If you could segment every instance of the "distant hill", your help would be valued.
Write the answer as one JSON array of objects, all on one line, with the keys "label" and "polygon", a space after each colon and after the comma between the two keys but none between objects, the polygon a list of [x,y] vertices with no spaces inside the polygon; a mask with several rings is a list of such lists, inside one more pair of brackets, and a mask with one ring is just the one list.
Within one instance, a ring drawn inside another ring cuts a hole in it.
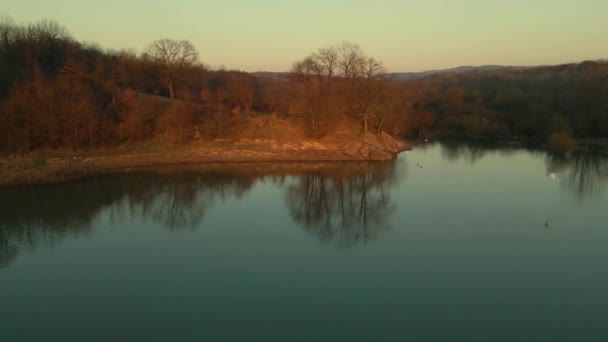
[{"label": "distant hill", "polygon": [[289,74],[288,72],[274,72],[258,71],[260,72],[256,72],[250,73],[253,75],[257,77],[276,80],[280,80],[279,81],[287,79]]},{"label": "distant hill", "polygon": [[[449,69],[433,70],[417,72],[398,72],[385,74],[396,81],[404,81],[415,80],[431,76],[446,75],[450,75],[478,72],[508,71],[529,69],[534,67],[509,66],[493,65],[486,65],[482,66],[461,66]],[[252,74],[258,77],[279,80],[287,79],[288,73],[284,72],[254,72]]]},{"label": "distant hill", "polygon": [[[467,74],[478,75],[496,74],[501,75],[516,73],[558,73],[572,71],[579,71],[587,69],[592,70],[600,68],[604,70],[607,60],[597,60],[595,61],[585,61],[577,63],[571,63],[555,65],[519,66],[490,65],[474,66],[461,66],[453,68],[445,69],[416,72],[394,72],[385,74],[390,78],[397,81],[408,81],[417,80],[429,77],[455,76]],[[284,81],[288,78],[289,73],[285,72],[254,72],[253,75],[262,78]]]},{"label": "distant hill", "polygon": [[483,66],[461,66],[448,69],[434,70],[418,72],[410,72],[392,73],[386,74],[396,80],[401,80],[403,81],[420,79],[431,76],[442,75],[459,74],[475,72],[505,71],[521,70],[532,68],[534,67],[520,66],[512,66],[490,65],[485,65]]}]

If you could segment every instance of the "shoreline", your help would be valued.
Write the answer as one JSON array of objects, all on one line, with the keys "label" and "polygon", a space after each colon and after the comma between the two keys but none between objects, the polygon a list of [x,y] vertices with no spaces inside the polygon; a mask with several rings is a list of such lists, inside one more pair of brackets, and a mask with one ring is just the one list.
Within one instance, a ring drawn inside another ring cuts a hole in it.
[{"label": "shoreline", "polygon": [[580,153],[595,152],[608,154],[608,139],[575,139],[576,145],[572,150],[562,151],[552,149],[549,143],[542,141],[516,138],[512,139],[495,139],[479,137],[477,138],[454,136],[446,137],[433,137],[426,140],[409,140],[413,146],[425,145],[431,142],[436,142],[460,144],[468,144],[488,146],[493,147],[516,148],[539,150],[545,151],[551,153]]},{"label": "shoreline", "polygon": [[[77,151],[61,150],[39,151],[23,155],[0,157],[0,189],[66,183],[102,176],[137,171],[147,168],[205,164],[299,163],[338,162],[378,162],[395,160],[399,153],[427,143],[418,141],[406,141],[392,140],[386,144],[363,137],[355,139],[350,138],[338,141],[307,141],[296,144],[278,144],[273,140],[236,140],[194,141],[180,146],[162,139],[140,143],[128,144],[102,149]],[[494,145],[510,148],[533,148],[549,152],[548,146],[527,143],[515,140],[511,141],[490,142]],[[585,143],[578,145],[577,152],[600,151],[606,153],[608,149],[601,148],[589,149]],[[459,139],[441,139],[432,141],[449,141],[457,143],[484,143],[484,141]]]},{"label": "shoreline", "polygon": [[129,172],[145,168],[203,164],[251,163],[328,162],[376,162],[394,160],[400,152],[412,149],[412,144],[401,141],[391,148],[358,142],[354,152],[349,146],[352,142],[336,145],[313,143],[312,147],[305,144],[286,148],[270,145],[267,141],[248,144],[241,142],[224,142],[196,142],[180,146],[165,144],[160,148],[152,148],[152,151],[137,151],[143,147],[136,145],[103,150],[74,152],[65,151],[36,152],[25,155],[0,158],[0,188],[47,185],[76,181],[94,177]]}]

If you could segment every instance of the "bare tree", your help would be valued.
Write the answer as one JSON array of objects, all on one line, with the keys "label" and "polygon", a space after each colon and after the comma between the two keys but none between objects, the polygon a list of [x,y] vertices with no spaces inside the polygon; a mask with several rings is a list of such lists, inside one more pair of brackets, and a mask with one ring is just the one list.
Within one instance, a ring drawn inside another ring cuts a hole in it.
[{"label": "bare tree", "polygon": [[364,66],[365,78],[370,79],[375,79],[385,73],[385,71],[383,63],[379,61],[372,57],[369,57],[364,60]]},{"label": "bare tree", "polygon": [[33,38],[40,41],[55,41],[61,39],[66,39],[70,38],[67,29],[63,26],[54,20],[48,19],[44,19],[39,21],[34,24],[29,26],[28,31],[29,35]]},{"label": "bare tree", "polygon": [[15,34],[17,30],[13,19],[9,16],[4,14],[0,14],[0,50],[8,48],[9,45],[14,39]]},{"label": "bare tree", "polygon": [[198,61],[199,55],[192,43],[186,40],[161,39],[154,42],[148,46],[143,56],[158,64],[161,68],[164,81],[168,88],[171,98],[175,98],[175,84],[181,71],[187,68],[194,66]]},{"label": "bare tree", "polygon": [[337,118],[339,114],[357,118],[361,121],[362,129],[367,132],[370,121],[375,120],[379,125],[378,132],[380,132],[384,121],[382,111],[378,108],[380,103],[379,98],[383,88],[380,80],[384,72],[382,63],[370,57],[366,57],[358,45],[348,42],[344,42],[339,45],[321,49],[302,60],[295,63],[291,70],[292,78],[304,85],[304,96],[307,108],[302,111],[310,118],[311,127],[313,135],[320,136],[326,133],[327,119],[332,114]]},{"label": "bare tree", "polygon": [[322,107],[327,101],[324,100],[325,95],[323,91],[323,81],[324,71],[323,64],[318,61],[314,55],[308,57],[301,61],[294,63],[291,72],[292,78],[304,84],[304,97],[306,100],[306,106],[305,113],[310,121],[310,126],[313,136],[319,137],[324,134],[322,115],[325,111]]},{"label": "bare tree", "polygon": [[370,121],[375,120],[377,124],[377,133],[381,133],[385,119],[385,111],[380,108],[381,97],[384,90],[385,84],[381,78],[385,71],[383,64],[371,57],[365,57],[358,62],[358,69],[361,73],[361,80],[357,97],[360,103],[360,118],[362,122],[363,131],[367,133]]},{"label": "bare tree", "polygon": [[356,44],[346,41],[339,45],[338,45],[336,49],[338,57],[338,67],[340,71],[341,75],[344,79],[351,79],[355,78],[360,75],[361,67],[365,60],[365,57],[360,47]]}]

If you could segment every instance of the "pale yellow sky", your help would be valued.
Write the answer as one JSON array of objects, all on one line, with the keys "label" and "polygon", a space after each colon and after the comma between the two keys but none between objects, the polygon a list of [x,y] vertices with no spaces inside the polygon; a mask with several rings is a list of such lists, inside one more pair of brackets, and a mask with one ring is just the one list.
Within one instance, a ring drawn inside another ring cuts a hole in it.
[{"label": "pale yellow sky", "polygon": [[484,0],[434,0],[418,1],[408,0],[344,1],[319,0],[299,1],[275,0],[247,1],[243,0],[221,1],[63,0],[4,0],[1,10],[19,22],[28,22],[43,18],[53,18],[66,26],[75,38],[83,41],[96,42],[105,48],[134,48],[140,52],[150,41],[161,38],[189,39],[197,47],[204,62],[214,67],[222,65],[230,69],[285,71],[298,59],[321,47],[347,40],[358,43],[367,53],[383,61],[389,71],[416,71],[467,65],[497,64],[510,65],[554,64],[592,59],[608,58],[608,20],[608,1],[602,0],[516,0],[506,1]]}]

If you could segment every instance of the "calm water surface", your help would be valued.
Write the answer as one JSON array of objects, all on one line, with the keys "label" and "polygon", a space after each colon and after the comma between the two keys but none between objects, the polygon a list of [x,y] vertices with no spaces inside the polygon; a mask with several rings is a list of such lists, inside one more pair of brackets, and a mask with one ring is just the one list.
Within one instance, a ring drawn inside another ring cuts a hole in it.
[{"label": "calm water surface", "polygon": [[0,341],[76,341],[189,340],[281,341],[520,340],[607,340],[608,332],[608,159],[595,154],[554,156],[539,152],[436,144],[402,154],[395,163],[205,165],[196,167],[149,170],[59,186],[0,190]]}]

